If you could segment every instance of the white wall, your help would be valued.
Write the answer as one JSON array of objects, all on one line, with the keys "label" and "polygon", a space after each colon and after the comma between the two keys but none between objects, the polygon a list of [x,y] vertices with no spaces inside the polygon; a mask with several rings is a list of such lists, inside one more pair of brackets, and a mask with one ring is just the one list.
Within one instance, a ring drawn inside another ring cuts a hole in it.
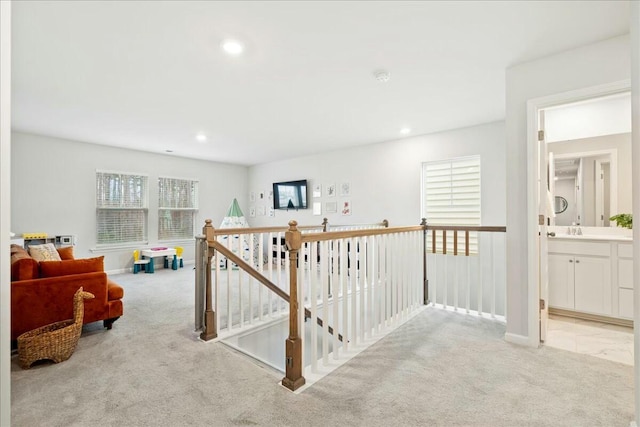
[{"label": "white wall", "polygon": [[545,109],[545,141],[550,142],[581,139],[591,137],[625,133],[631,133],[631,109],[630,92],[607,97]]},{"label": "white wall", "polygon": [[[640,2],[634,1],[631,5],[631,49],[632,117],[632,152],[634,168],[632,172],[633,186],[633,207],[637,216],[640,211],[640,168]],[[634,325],[640,325],[640,227],[636,226],[633,231],[634,241],[634,266],[633,270],[634,284]],[[635,425],[640,427],[640,327],[635,327],[634,332],[634,366],[635,404]]]},{"label": "white wall", "polygon": [[10,130],[11,116],[10,112],[11,102],[11,1],[0,1],[0,8],[0,426],[9,426],[11,418],[10,369],[11,352],[10,347],[10,282],[9,263],[10,259],[9,246],[10,218],[10,203],[11,185],[10,167],[11,135]]},{"label": "white wall", "polygon": [[[323,212],[321,216],[313,216],[311,209],[296,211],[276,211],[273,218],[266,216],[247,217],[251,206],[242,206],[251,226],[285,225],[293,218],[301,224],[320,224],[325,215],[331,224],[374,223],[387,218],[392,226],[417,225],[421,219],[421,163],[425,162],[479,154],[481,158],[482,184],[482,225],[505,225],[505,138],[503,121],[477,126],[434,134],[419,136],[283,161],[249,167],[249,191],[269,191],[273,182],[287,180],[308,179],[311,186],[320,183],[323,187],[323,196],[318,199],[310,198],[309,202],[319,201],[323,202]],[[324,195],[326,184],[336,184],[338,188],[342,182],[349,182],[351,187],[352,216],[324,213],[324,203],[330,201],[340,202],[348,198],[338,196],[330,198]],[[271,203],[268,199],[262,202],[256,201],[255,206],[263,205],[268,209]]]},{"label": "white wall", "polygon": [[528,249],[529,239],[536,239],[536,234],[529,227],[537,221],[530,208],[536,200],[529,200],[528,195],[536,183],[529,183],[527,176],[528,165],[527,156],[528,151],[527,134],[527,100],[584,88],[630,79],[630,45],[628,36],[614,38],[509,68],[506,73],[506,95],[507,179],[507,334],[513,338],[531,342],[529,335],[536,333],[529,330],[528,320],[529,316],[530,297],[528,293],[530,276],[535,276],[534,265]]},{"label": "white wall", "polygon": [[[97,169],[149,174],[149,199],[148,234],[150,245],[157,245],[157,211],[158,201],[157,180],[159,176],[164,176],[195,179],[199,180],[200,207],[196,223],[198,235],[206,218],[211,218],[214,224],[220,223],[235,196],[241,204],[245,202],[247,193],[247,167],[129,150],[30,134],[14,132],[12,142],[12,224],[12,230],[17,233],[32,232],[45,232],[50,235],[63,234],[74,234],[79,239],[74,251],[77,258],[105,255],[105,270],[114,271],[132,267],[132,249],[113,251],[93,251],[96,246],[95,173]],[[194,259],[194,240],[182,243],[185,248],[184,258],[188,261]]]}]

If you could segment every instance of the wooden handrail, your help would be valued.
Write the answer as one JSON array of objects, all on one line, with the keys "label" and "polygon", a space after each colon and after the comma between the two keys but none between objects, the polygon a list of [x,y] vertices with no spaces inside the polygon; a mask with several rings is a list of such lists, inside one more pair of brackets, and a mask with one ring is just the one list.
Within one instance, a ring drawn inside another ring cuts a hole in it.
[{"label": "wooden handrail", "polygon": [[[288,227],[274,226],[272,227],[264,227],[242,228],[221,228],[215,229],[214,233],[216,236],[225,235],[238,235],[255,233],[284,232],[288,231]],[[300,226],[299,229],[304,230],[322,230],[323,226]]]},{"label": "wooden handrail", "polygon": [[[237,228],[222,228],[214,229],[213,234],[217,236],[226,235],[241,235],[255,233],[270,233],[285,232],[289,230],[289,226],[271,226],[269,227]],[[324,219],[321,225],[315,225],[297,226],[297,229],[301,231],[316,230],[325,232],[332,227],[327,218]],[[379,223],[367,224],[345,225],[339,224],[333,225],[333,227],[344,227],[367,226],[379,226],[388,228],[389,223],[386,219]]]},{"label": "wooden handrail", "polygon": [[418,226],[397,227],[373,229],[350,230],[309,234],[302,234],[301,238],[303,243],[324,241],[331,240],[336,240],[357,237],[363,237],[377,235],[392,234],[425,230],[423,226],[418,225]]}]

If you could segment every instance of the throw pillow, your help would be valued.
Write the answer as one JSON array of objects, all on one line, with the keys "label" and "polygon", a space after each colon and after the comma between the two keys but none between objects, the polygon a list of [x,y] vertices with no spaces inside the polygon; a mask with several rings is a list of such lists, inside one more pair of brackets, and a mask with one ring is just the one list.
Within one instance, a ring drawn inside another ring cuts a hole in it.
[{"label": "throw pillow", "polygon": [[51,242],[46,244],[29,246],[29,255],[37,261],[60,261],[61,259],[55,247]]},{"label": "throw pillow", "polygon": [[104,271],[104,256],[103,256],[93,258],[55,261],[48,261],[40,262],[40,277],[43,278],[95,272],[100,272]]},{"label": "throw pillow", "polygon": [[63,260],[73,260],[74,258],[73,250],[73,246],[69,246],[67,247],[57,248],[57,251],[62,261]]}]

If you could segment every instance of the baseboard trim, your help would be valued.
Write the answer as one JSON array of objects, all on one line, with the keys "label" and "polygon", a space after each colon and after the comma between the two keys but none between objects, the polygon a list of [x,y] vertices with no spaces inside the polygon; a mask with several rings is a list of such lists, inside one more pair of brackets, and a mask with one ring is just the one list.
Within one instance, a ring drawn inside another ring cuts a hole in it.
[{"label": "baseboard trim", "polygon": [[537,345],[533,345],[530,341],[529,337],[527,336],[520,335],[511,333],[505,333],[504,337],[505,341],[515,344],[528,347],[537,347]]},{"label": "baseboard trim", "polygon": [[604,323],[612,324],[620,326],[629,327],[633,328],[634,321],[632,320],[611,317],[602,315],[598,315],[574,311],[564,309],[556,308],[549,307],[549,314],[551,314],[580,319],[594,321]]}]

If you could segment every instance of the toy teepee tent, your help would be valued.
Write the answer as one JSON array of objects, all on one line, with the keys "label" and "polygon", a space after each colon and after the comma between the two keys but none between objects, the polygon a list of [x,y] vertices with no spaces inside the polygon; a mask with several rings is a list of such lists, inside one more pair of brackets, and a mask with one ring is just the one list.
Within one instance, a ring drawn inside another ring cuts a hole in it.
[{"label": "toy teepee tent", "polygon": [[238,201],[234,198],[225,217],[224,218],[219,228],[249,228],[250,226],[247,221],[239,205]]},{"label": "toy teepee tent", "polygon": [[[238,203],[237,199],[234,198],[225,217],[224,218],[219,228],[221,229],[230,228],[249,228],[250,226],[245,217]],[[238,240],[241,235],[234,235],[231,242],[227,242],[228,236],[224,236],[221,240],[224,245],[231,244],[232,251],[242,257],[245,261],[249,261],[249,244],[247,236],[243,234],[242,250],[242,254],[238,254],[239,247]],[[223,256],[219,256],[220,268],[227,268],[227,259]],[[237,265],[233,264],[233,268],[237,268]]]}]

